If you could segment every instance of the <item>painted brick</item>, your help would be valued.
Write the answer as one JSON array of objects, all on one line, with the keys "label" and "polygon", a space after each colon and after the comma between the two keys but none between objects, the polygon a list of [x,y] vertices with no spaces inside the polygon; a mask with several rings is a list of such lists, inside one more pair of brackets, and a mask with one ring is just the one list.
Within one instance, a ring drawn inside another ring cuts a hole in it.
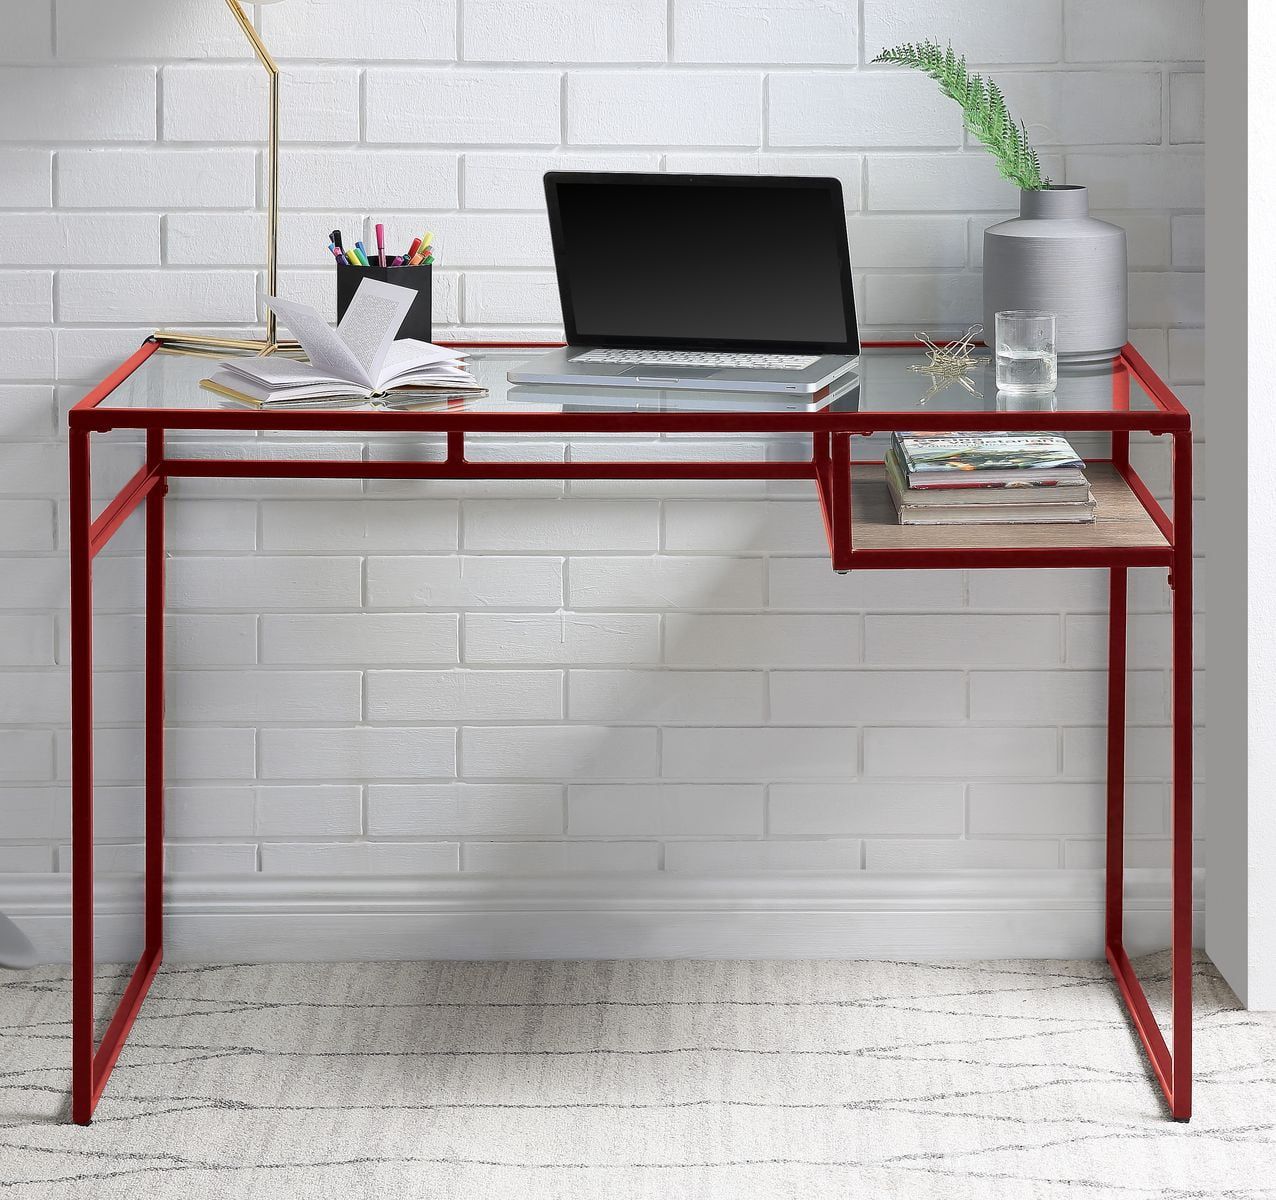
[{"label": "painted brick", "polygon": [[170,608],[217,608],[227,606],[252,609],[269,609],[358,607],[360,602],[360,559],[348,557],[262,556],[250,558],[205,558],[175,559],[169,564],[167,580]]},{"label": "painted brick", "polygon": [[870,614],[865,617],[864,658],[868,663],[923,666],[1010,665],[1054,665],[1060,662],[1060,623],[1055,617],[1024,615],[908,615]]},{"label": "painted brick", "polygon": [[[166,839],[189,839],[235,837],[240,838],[251,837],[254,831],[255,796],[252,787],[238,785],[166,787],[164,798],[164,827]],[[135,805],[138,812],[142,811],[141,800]]]},{"label": "painted brick", "polygon": [[690,836],[703,835],[748,836],[763,833],[763,792],[761,786],[636,784],[577,786],[568,788],[567,829],[570,834],[585,836]]},{"label": "painted brick", "polygon": [[266,786],[257,788],[253,830],[256,834],[271,837],[303,836],[308,837],[341,836],[358,836],[362,831],[362,789],[356,785],[330,786]]},{"label": "painted brick", "polygon": [[459,847],[454,843],[414,843],[338,842],[334,843],[266,843],[261,846],[261,868],[263,873],[285,875],[407,875],[413,876],[454,873],[459,867]]},{"label": "painted brick", "polygon": [[236,207],[253,205],[255,197],[255,153],[250,149],[204,150],[131,149],[74,149],[58,151],[56,166],[59,204],[80,208],[159,209]]},{"label": "painted brick", "polygon": [[464,660],[468,663],[653,663],[660,660],[659,616],[652,614],[501,614],[466,614]]},{"label": "painted brick", "polygon": [[762,126],[762,85],[757,75],[740,72],[581,72],[572,72],[567,81],[567,143],[578,145],[688,146],[692,145],[759,146]]},{"label": "painted brick", "polygon": [[356,613],[262,616],[260,630],[260,656],[262,662],[302,664],[401,665],[416,663],[453,663],[458,661],[458,618],[452,614],[412,613],[392,614]]},{"label": "painted brick", "polygon": [[859,620],[850,616],[714,615],[671,613],[666,618],[665,661],[674,665],[732,667],[818,667],[850,665],[860,660]]},{"label": "painted brick", "polygon": [[980,320],[982,303],[982,277],[978,274],[936,274],[926,275],[870,275],[865,278],[863,310],[866,320],[876,325],[905,326],[919,322],[946,322],[951,326],[963,328]]},{"label": "painted brick", "polygon": [[749,174],[812,176],[837,179],[842,183],[844,206],[849,211],[859,209],[863,163],[859,156],[843,153],[821,154],[789,149],[781,149],[773,151],[728,152],[708,151],[674,151],[663,156],[665,171],[684,173]]},{"label": "painted brick", "polygon": [[[1074,724],[1085,724],[1107,718],[1107,671],[1062,671],[1043,671],[971,672],[971,719],[986,721]],[[1127,711],[1129,720],[1142,723],[1165,720],[1168,716],[1168,684],[1166,674],[1156,671],[1131,671],[1127,677]]]},{"label": "painted brick", "polygon": [[0,329],[0,380],[47,378],[48,369],[54,358],[54,341],[52,330],[37,328],[16,328],[12,329]]},{"label": "painted brick", "polygon": [[812,0],[676,0],[672,7],[674,19],[672,35],[673,59],[687,62],[774,63],[779,64],[810,63],[853,64],[857,57],[857,12],[854,0],[833,0],[829,3]]},{"label": "painted brick", "polygon": [[442,72],[373,67],[366,72],[366,140],[380,142],[475,145],[489,143],[559,144],[561,77],[556,71],[529,71],[457,70]]},{"label": "painted brick", "polygon": [[66,141],[95,142],[150,140],[156,136],[156,70],[149,66],[74,67],[64,65],[43,67],[7,66],[0,78],[0,110],[22,114],[22,120],[0,125],[0,142]]},{"label": "painted brick", "polygon": [[666,843],[664,850],[664,870],[674,872],[729,873],[767,871],[856,871],[860,869],[861,842],[854,839],[797,840],[677,841]]},{"label": "painted brick", "polygon": [[48,615],[6,615],[0,615],[0,662],[4,667],[52,665],[54,646],[52,617]]},{"label": "painted brick", "polygon": [[272,670],[224,671],[175,672],[168,676],[166,694],[167,710],[174,720],[193,723],[228,720],[255,722],[358,721],[361,714],[361,676],[355,671],[278,671]]},{"label": "painted brick", "polygon": [[[1172,769],[1170,729],[1165,726],[1153,728],[1132,726],[1127,728],[1126,751],[1127,778],[1134,780],[1170,780]],[[1074,728],[1062,730],[1064,776],[1074,779],[1103,779],[1106,773],[1106,728]],[[1193,780],[1204,778],[1203,731],[1198,727],[1193,732]]]},{"label": "painted brick", "polygon": [[[531,152],[511,151],[473,151],[464,155],[464,202],[467,209],[519,209],[536,211],[538,222],[545,203],[543,176],[549,170],[603,171],[654,171],[660,166],[660,157],[653,153],[620,151],[595,153],[558,151]],[[449,261],[454,256],[449,241]]]},{"label": "painted brick", "polygon": [[1198,268],[1205,266],[1204,243],[1204,216],[1188,214],[1172,217],[1172,262],[1175,267],[1190,268]]},{"label": "painted brick", "polygon": [[721,553],[783,551],[827,554],[827,541],[817,504],[786,501],[732,502],[672,501],[665,505],[664,549],[679,552]]},{"label": "painted brick", "polygon": [[1108,572],[1101,570],[1054,570],[1012,571],[980,570],[969,574],[969,603],[972,608],[990,610],[1034,611],[1039,612],[1084,611],[1107,612],[1109,587]]},{"label": "painted brick", "polygon": [[874,871],[913,871],[924,872],[960,869],[1008,869],[1031,870],[1059,867],[1060,847],[1055,840],[944,840],[897,839],[865,842],[865,868]]},{"label": "painted brick", "polygon": [[39,324],[51,322],[53,317],[53,274],[46,271],[25,271],[3,270],[0,274],[0,321],[17,324]]},{"label": "painted brick", "polygon": [[455,154],[419,152],[415,150],[285,148],[281,153],[280,202],[286,207],[349,207],[422,209],[456,207],[458,192],[458,168]]},{"label": "painted brick", "polygon": [[857,773],[858,741],[856,731],[836,729],[748,728],[673,728],[663,731],[663,776],[671,778],[753,782],[762,779],[783,779],[851,777]]},{"label": "painted brick", "polygon": [[369,720],[384,721],[554,720],[563,717],[562,672],[553,671],[472,671],[468,670],[412,671],[369,671],[367,677],[367,713]]},{"label": "painted brick", "polygon": [[328,729],[263,729],[260,734],[261,777],[268,778],[316,779],[325,782],[403,777],[451,777],[455,771],[455,730],[448,729],[351,727]]},{"label": "painted brick", "polygon": [[368,790],[368,833],[378,836],[487,837],[552,835],[563,833],[564,809],[562,787],[550,785],[456,785],[372,785]]},{"label": "painted brick", "polygon": [[865,775],[891,777],[946,778],[1055,775],[1058,763],[1058,735],[1054,729],[1038,728],[995,729],[968,727],[917,727],[907,728],[872,728],[864,730]]},{"label": "painted brick", "polygon": [[1205,344],[1204,331],[1199,329],[1170,329],[1168,340],[1170,378],[1177,382],[1204,383]]},{"label": "painted brick", "polygon": [[632,873],[658,870],[660,845],[655,842],[606,842],[530,841],[526,842],[479,842],[466,844],[463,869],[472,873],[548,875],[590,873]]},{"label": "painted brick", "polygon": [[660,608],[754,609],[762,606],[764,587],[764,563],[755,559],[659,557],[624,557],[608,556],[571,558],[568,563],[568,604],[574,608]]},{"label": "painted brick", "polygon": [[866,163],[867,207],[871,210],[898,210],[902,211],[943,210],[966,214],[973,210],[988,210],[1013,215],[1018,210],[1018,198],[1013,186],[1001,177],[989,155],[981,152],[937,155],[889,154],[870,156]]},{"label": "painted brick", "polygon": [[1092,209],[1148,208],[1155,209],[1202,208],[1204,201],[1204,157],[1200,152],[1175,151],[1154,154],[1132,153],[1070,153],[1067,162],[1067,181],[1087,186]]},{"label": "painted brick", "polygon": [[1119,144],[1124,145],[1159,145],[1162,131],[1162,83],[1160,71],[1136,71],[998,72],[997,83],[1002,86],[1013,113],[1028,124],[1035,146]]},{"label": "painted brick", "polygon": [[443,557],[370,557],[367,561],[368,604],[375,607],[404,606],[438,608],[507,607],[559,607],[563,602],[562,559],[549,557],[528,558],[510,557],[451,556]]},{"label": "painted brick", "polygon": [[1065,56],[1069,61],[1199,60],[1204,57],[1204,0],[1127,0],[1116,6],[1100,0],[1065,0]]},{"label": "painted brick", "polygon": [[[530,0],[513,8],[502,0],[467,0],[464,13],[462,50],[466,61],[571,63],[586,62],[660,62],[666,58],[666,0]],[[517,136],[501,140],[520,141],[527,139]]]},{"label": "painted brick", "polygon": [[[166,67],[163,72],[162,122],[166,141],[227,142],[261,142],[268,127],[267,78],[256,63],[242,66],[193,63]],[[284,141],[350,142],[359,141],[359,71],[353,67],[290,65],[280,76],[281,134]]]},{"label": "painted brick", "polygon": [[169,321],[173,323],[230,320],[252,321],[255,309],[256,280],[252,272],[219,270],[207,271],[114,270],[110,271],[67,269],[59,273],[58,320],[69,322]]},{"label": "painted brick", "polygon": [[[43,440],[54,435],[58,413],[53,390],[45,385],[0,385],[0,438],[27,441]],[[61,490],[60,480],[54,489],[31,488],[35,492]]]},{"label": "painted brick", "polygon": [[70,789],[28,786],[0,787],[0,826],[5,832],[6,839],[22,840],[49,839],[70,836]]},{"label": "painted brick", "polygon": [[391,31],[398,45],[411,48],[411,57],[418,61],[450,61],[456,57],[457,6],[454,0],[378,0],[375,21],[363,19],[368,15],[359,0],[293,0],[285,7],[268,7],[259,10],[259,20],[265,41],[279,57],[326,59],[333,55],[334,30],[340,30],[341,53],[351,59],[366,58],[377,60],[387,57],[387,31]]},{"label": "painted brick", "polygon": [[0,781],[40,781],[54,778],[53,734],[46,730],[0,730]]},{"label": "painted brick", "polygon": [[780,783],[771,785],[768,810],[768,830],[775,835],[852,835],[858,837],[894,837],[928,835],[961,836],[966,815],[961,784],[898,784],[875,782],[823,784]]},{"label": "painted brick", "polygon": [[52,154],[50,150],[28,149],[15,149],[5,153],[6,168],[0,179],[0,205],[7,207],[32,207],[50,204],[52,199]]},{"label": "painted brick", "polygon": [[165,844],[165,874],[181,875],[202,874],[254,873],[257,868],[257,848],[253,843]]},{"label": "painted brick", "polygon": [[59,58],[108,61],[139,59],[218,57],[245,58],[250,52],[242,33],[225,12],[196,8],[186,11],[163,4],[147,6],[144,20],[122,21],[118,12],[93,0],[59,0],[56,6],[57,28],[57,49]]},{"label": "painted brick", "polygon": [[903,570],[859,572],[844,577],[832,571],[827,556],[803,559],[791,558],[771,558],[767,563],[770,607],[777,609],[795,611],[836,611],[883,610],[889,612],[911,609],[955,609],[963,606],[963,578],[960,572]]},{"label": "painted brick", "polygon": [[[1149,614],[1132,615],[1128,620],[1127,633],[1128,656],[1132,666],[1169,666],[1171,651],[1171,619],[1169,614]],[[1095,667],[1105,666],[1107,661],[1107,621],[1105,617],[1082,615],[1070,615],[1064,620],[1068,665]],[[1204,638],[1201,618],[1198,613],[1193,622],[1194,636],[1194,666],[1204,666]]]},{"label": "painted brick", "polygon": [[[971,785],[969,800],[969,833],[978,836],[1048,836],[1102,834],[1106,828],[1106,788],[1105,784],[1067,783],[1002,784],[976,783]],[[1166,806],[1162,789],[1155,785],[1131,784],[1126,789],[1125,829],[1128,836],[1164,832]]]},{"label": "painted brick", "polygon": [[[0,508],[0,550],[7,552],[34,552],[53,551],[54,543],[56,510],[52,500],[9,499]],[[4,403],[4,389],[0,389],[0,406]]]},{"label": "painted brick", "polygon": [[930,38],[957,48],[968,47],[979,64],[1007,62],[1018,63],[1034,62],[1055,63],[1062,55],[1061,0],[1017,0],[1013,20],[1002,19],[1004,12],[998,5],[985,2],[937,5],[931,0],[864,0],[864,41],[869,58],[886,48]]},{"label": "painted brick", "polygon": [[662,723],[732,724],[764,721],[765,710],[764,676],[759,672],[636,671],[628,669],[616,671],[573,670],[569,675],[568,717],[573,720],[606,723]]},{"label": "painted brick", "polygon": [[773,74],[769,79],[768,133],[770,146],[815,146],[855,148],[910,146],[957,147],[962,142],[960,110],[923,76],[893,70],[828,73]]},{"label": "painted brick", "polygon": [[528,502],[502,501],[470,501],[465,506],[463,540],[464,550],[493,552],[560,551],[568,547],[575,551],[630,552],[654,551],[657,547],[659,510],[655,503],[631,502],[537,501]]},{"label": "painted brick", "polygon": [[488,322],[496,324],[527,320],[557,325],[561,323],[560,301],[555,277],[547,274],[500,272],[484,272],[467,275],[463,306],[464,320],[472,322]]},{"label": "painted brick", "polygon": [[33,0],[33,2],[12,8],[6,14],[4,45],[0,49],[0,61],[30,63],[34,61],[50,58],[52,54],[52,39],[51,34],[53,23],[51,0]]},{"label": "painted brick", "polygon": [[1205,95],[1204,74],[1200,72],[1185,73],[1177,72],[1170,75],[1170,141],[1175,144],[1194,143],[1203,143],[1205,139]]},{"label": "painted brick", "polygon": [[592,726],[466,727],[462,732],[462,749],[466,776],[473,778],[497,778],[561,780],[655,777],[658,771],[656,730]]},{"label": "painted brick", "polygon": [[779,724],[819,725],[824,724],[842,725],[896,720],[906,723],[963,719],[966,715],[966,678],[959,672],[911,671],[812,671],[798,672],[778,671],[770,674],[771,720]]},{"label": "painted brick", "polygon": [[[166,663],[170,668],[223,667],[255,663],[257,658],[256,617],[251,614],[169,614],[165,619]],[[96,612],[94,621],[95,637],[94,654],[96,667],[139,667],[144,661],[144,619],[140,613],[111,614]],[[65,626],[60,633],[59,662],[69,661],[68,636]]]},{"label": "painted brick", "polygon": [[965,267],[968,257],[967,223],[961,216],[941,217],[856,216],[848,222],[848,238],[852,251],[852,262],[857,270],[927,268],[936,269]]},{"label": "painted brick", "polygon": [[1200,325],[1204,323],[1205,287],[1203,272],[1131,272],[1129,288],[1130,320],[1136,322],[1151,325]]}]

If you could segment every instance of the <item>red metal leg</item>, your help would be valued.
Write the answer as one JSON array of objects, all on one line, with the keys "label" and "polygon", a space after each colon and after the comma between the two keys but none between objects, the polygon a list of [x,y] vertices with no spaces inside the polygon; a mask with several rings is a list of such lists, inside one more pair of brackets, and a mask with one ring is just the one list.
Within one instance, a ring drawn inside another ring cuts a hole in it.
[{"label": "red metal leg", "polygon": [[1126,711],[1127,569],[1122,567],[1110,570],[1108,689],[1107,817],[1105,931],[1105,949],[1120,947],[1123,940],[1123,899]]},{"label": "red metal leg", "polygon": [[1191,1110],[1192,1054],[1192,695],[1193,646],[1192,619],[1192,437],[1190,431],[1175,434],[1173,443],[1175,556],[1172,605],[1173,642],[1172,709],[1173,742],[1172,761],[1173,783],[1171,819],[1172,851],[1172,940],[1173,1070],[1172,1115],[1178,1120],[1189,1120]]},{"label": "red metal leg", "polygon": [[[72,1118],[79,1125],[89,1124],[95,1107],[162,958],[163,774],[163,619],[164,597],[163,435],[159,432],[147,433],[147,464],[95,521],[92,517],[89,432],[73,429],[70,434],[71,674],[72,825]],[[95,971],[94,923],[92,574],[92,557],[143,501],[146,505],[146,652],[145,675],[146,733],[144,950],[95,1053],[94,975]]]},{"label": "red metal leg", "polygon": [[[162,957],[163,940],[164,708],[165,506],[166,480],[162,479],[149,493],[146,501],[145,695],[146,727],[146,750],[145,951],[158,962]],[[163,430],[154,430],[147,433],[147,469],[151,471],[163,470],[164,436]]]},{"label": "red metal leg", "polygon": [[837,571],[849,570],[852,542],[851,449],[851,436],[847,433],[833,433],[830,440],[830,502],[832,533],[832,567]]},{"label": "red metal leg", "polygon": [[74,430],[70,433],[69,526],[70,533],[71,751],[72,865],[72,1113],[75,1123],[88,1124],[93,1108],[94,996],[92,749],[92,555],[90,546],[91,508],[89,433]]}]

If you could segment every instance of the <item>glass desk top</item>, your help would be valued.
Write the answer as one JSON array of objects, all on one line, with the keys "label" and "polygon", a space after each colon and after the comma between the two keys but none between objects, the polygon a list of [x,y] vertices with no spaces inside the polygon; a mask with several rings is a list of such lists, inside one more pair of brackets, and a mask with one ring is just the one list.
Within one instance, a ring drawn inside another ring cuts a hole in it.
[{"label": "glass desk top", "polygon": [[481,396],[431,394],[411,401],[273,406],[266,409],[230,400],[199,386],[215,370],[219,359],[158,350],[91,408],[97,414],[128,409],[133,416],[164,409],[168,415],[249,414],[265,428],[281,416],[352,413],[459,416],[506,418],[596,415],[605,422],[606,416],[706,418],[731,414],[745,424],[798,423],[807,428],[853,424],[871,414],[887,414],[904,424],[919,419],[970,414],[972,426],[993,427],[999,418],[1013,426],[1028,418],[1042,428],[1087,414],[1100,416],[1099,427],[1113,427],[1113,418],[1131,428],[1187,428],[1188,414],[1143,361],[1127,354],[1109,362],[1081,366],[1060,364],[1056,392],[1046,396],[1013,396],[997,392],[990,352],[982,349],[968,375],[973,391],[954,383],[931,395],[932,377],[911,369],[927,362],[918,348],[868,347],[861,353],[856,371],[834,387],[831,399],[817,408],[806,398],[770,397],[758,394],[668,389],[510,385],[505,376],[510,367],[542,351],[515,347],[467,348],[471,369],[488,394]]}]

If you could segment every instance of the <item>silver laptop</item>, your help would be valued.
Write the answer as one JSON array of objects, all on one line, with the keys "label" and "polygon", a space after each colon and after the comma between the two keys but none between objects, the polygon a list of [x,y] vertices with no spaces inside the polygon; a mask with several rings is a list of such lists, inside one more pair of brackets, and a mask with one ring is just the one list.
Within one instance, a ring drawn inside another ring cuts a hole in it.
[{"label": "silver laptop", "polygon": [[841,184],[834,178],[551,172],[545,175],[546,197],[567,346],[519,364],[508,371],[510,382],[818,395],[855,368],[859,345]]}]

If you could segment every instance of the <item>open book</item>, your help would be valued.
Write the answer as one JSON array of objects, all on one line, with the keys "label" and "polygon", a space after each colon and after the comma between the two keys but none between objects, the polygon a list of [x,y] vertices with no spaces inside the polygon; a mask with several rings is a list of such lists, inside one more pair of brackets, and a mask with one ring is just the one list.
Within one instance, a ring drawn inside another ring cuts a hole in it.
[{"label": "open book", "polygon": [[394,389],[451,393],[484,391],[466,369],[463,353],[414,339],[393,340],[416,296],[415,291],[365,278],[335,332],[313,307],[272,297],[262,298],[303,347],[309,362],[282,356],[255,357],[230,360],[200,386],[231,398],[255,404],[275,406],[329,401],[371,399]]}]

